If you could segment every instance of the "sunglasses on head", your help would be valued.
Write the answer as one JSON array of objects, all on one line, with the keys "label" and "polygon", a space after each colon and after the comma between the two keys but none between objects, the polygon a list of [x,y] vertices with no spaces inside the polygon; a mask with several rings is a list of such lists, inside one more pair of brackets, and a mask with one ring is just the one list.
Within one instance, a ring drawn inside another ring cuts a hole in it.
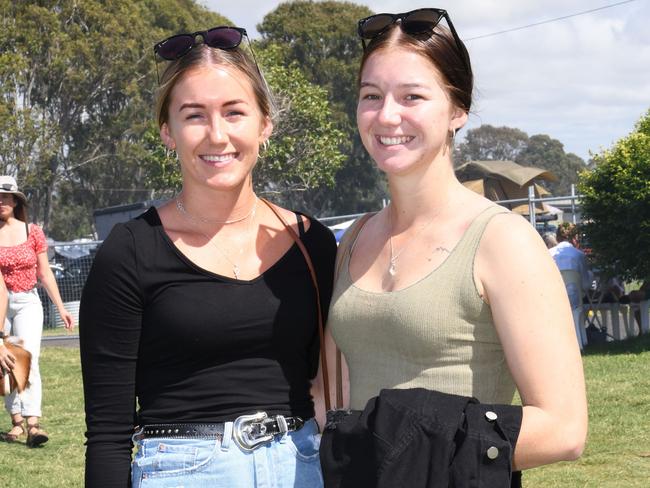
[{"label": "sunglasses on head", "polygon": [[431,36],[435,28],[444,17],[446,21],[453,37],[465,63],[467,64],[466,56],[466,52],[446,10],[434,8],[422,8],[399,14],[381,13],[367,17],[358,21],[358,34],[361,38],[362,43],[364,50],[368,47],[366,41],[371,41],[386,32],[393,24],[398,23],[402,31],[407,34],[415,37],[423,35]]},{"label": "sunglasses on head", "polygon": [[245,29],[237,27],[224,26],[220,26],[204,31],[199,31],[192,33],[185,33],[172,36],[154,45],[154,53],[164,60],[173,61],[180,58],[185,55],[198,45],[197,38],[200,36],[205,44],[210,47],[227,50],[235,48],[239,46],[244,36],[248,37]]},{"label": "sunglasses on head", "polygon": [[[266,86],[266,81],[261,72],[249,39],[246,30],[243,28],[228,26],[218,26],[205,31],[199,31],[192,33],[185,33],[172,36],[154,45],[154,55],[167,61],[174,61],[182,57],[188,53],[199,44],[196,39],[200,36],[205,44],[210,47],[225,50],[235,49],[240,45],[244,36],[247,38],[251,55],[257,70]],[[158,72],[158,64],[156,61],[156,70],[158,82],[160,85],[160,75]]]}]

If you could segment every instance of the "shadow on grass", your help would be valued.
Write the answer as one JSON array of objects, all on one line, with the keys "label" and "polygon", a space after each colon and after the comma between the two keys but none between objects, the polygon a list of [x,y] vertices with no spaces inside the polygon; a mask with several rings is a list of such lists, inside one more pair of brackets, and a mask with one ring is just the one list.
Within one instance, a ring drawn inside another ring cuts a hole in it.
[{"label": "shadow on grass", "polygon": [[605,355],[630,354],[639,354],[650,350],[650,334],[646,334],[642,336],[624,340],[608,342],[604,344],[594,345],[587,345],[582,356]]}]

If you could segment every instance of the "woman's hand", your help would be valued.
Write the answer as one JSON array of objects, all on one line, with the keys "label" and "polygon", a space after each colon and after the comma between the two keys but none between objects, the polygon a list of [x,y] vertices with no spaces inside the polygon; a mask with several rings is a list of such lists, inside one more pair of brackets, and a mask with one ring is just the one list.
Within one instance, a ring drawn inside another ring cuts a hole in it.
[{"label": "woman's hand", "polygon": [[73,330],[75,325],[73,316],[71,315],[69,311],[63,307],[62,307],[60,308],[59,309],[59,313],[62,320],[63,320],[64,326],[67,330]]},{"label": "woman's hand", "polygon": [[9,371],[14,369],[15,363],[15,358],[4,345],[5,344],[0,344],[0,368],[4,371]]},{"label": "woman's hand", "polygon": [[37,255],[37,274],[40,281],[47,293],[50,299],[56,306],[67,330],[72,330],[74,327],[74,320],[72,316],[65,308],[62,301],[55,278],[49,266],[49,261],[48,263],[46,252],[42,252]]}]

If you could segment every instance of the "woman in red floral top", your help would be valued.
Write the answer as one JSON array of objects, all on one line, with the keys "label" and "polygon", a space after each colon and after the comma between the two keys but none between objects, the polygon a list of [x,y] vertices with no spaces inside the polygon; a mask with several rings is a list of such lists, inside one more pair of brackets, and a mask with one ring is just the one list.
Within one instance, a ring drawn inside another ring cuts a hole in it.
[{"label": "woman in red floral top", "polygon": [[[42,388],[39,367],[40,347],[43,323],[42,306],[35,287],[39,280],[58,310],[66,328],[71,329],[75,326],[71,314],[65,309],[53,274],[50,269],[47,257],[47,244],[42,230],[36,225],[27,223],[25,195],[19,191],[15,179],[10,176],[0,176],[0,268],[8,293],[8,305],[4,327],[4,334],[17,336],[23,339],[23,346],[33,354],[28,387],[20,396],[15,392],[5,397],[5,406],[11,417],[13,429],[3,435],[5,441],[12,442],[27,434],[26,445],[31,448],[40,445],[48,440],[48,434],[40,428]],[[23,426],[26,419],[27,427]]]}]

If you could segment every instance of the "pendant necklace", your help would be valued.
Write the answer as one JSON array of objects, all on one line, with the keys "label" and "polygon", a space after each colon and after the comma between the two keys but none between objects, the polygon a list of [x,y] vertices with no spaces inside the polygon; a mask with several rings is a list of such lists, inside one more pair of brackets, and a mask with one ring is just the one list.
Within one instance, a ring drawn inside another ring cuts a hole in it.
[{"label": "pendant necklace", "polygon": [[[447,205],[445,205],[427,221],[425,225],[420,228],[396,254],[394,251],[392,240],[392,215],[389,207],[387,210],[388,212],[388,218],[389,224],[388,235],[390,255],[390,260],[388,272],[391,276],[395,276],[397,273],[397,260],[406,249],[411,242],[431,224]],[[434,251],[443,251],[449,253],[449,250],[439,245]]]},{"label": "pendant necklace", "polygon": [[[176,202],[176,207],[181,215],[194,223],[199,222],[226,224],[230,224],[243,221],[244,220],[250,218],[250,221],[248,227],[248,234],[251,234],[252,224],[255,217],[258,199],[257,195],[255,202],[250,212],[246,215],[244,217],[231,220],[221,221],[215,221],[198,218],[190,215],[177,197]],[[213,241],[214,235],[212,238],[196,227],[197,232],[203,236],[220,254],[232,267],[232,272],[235,278],[238,279],[241,271],[240,267]]]}]

